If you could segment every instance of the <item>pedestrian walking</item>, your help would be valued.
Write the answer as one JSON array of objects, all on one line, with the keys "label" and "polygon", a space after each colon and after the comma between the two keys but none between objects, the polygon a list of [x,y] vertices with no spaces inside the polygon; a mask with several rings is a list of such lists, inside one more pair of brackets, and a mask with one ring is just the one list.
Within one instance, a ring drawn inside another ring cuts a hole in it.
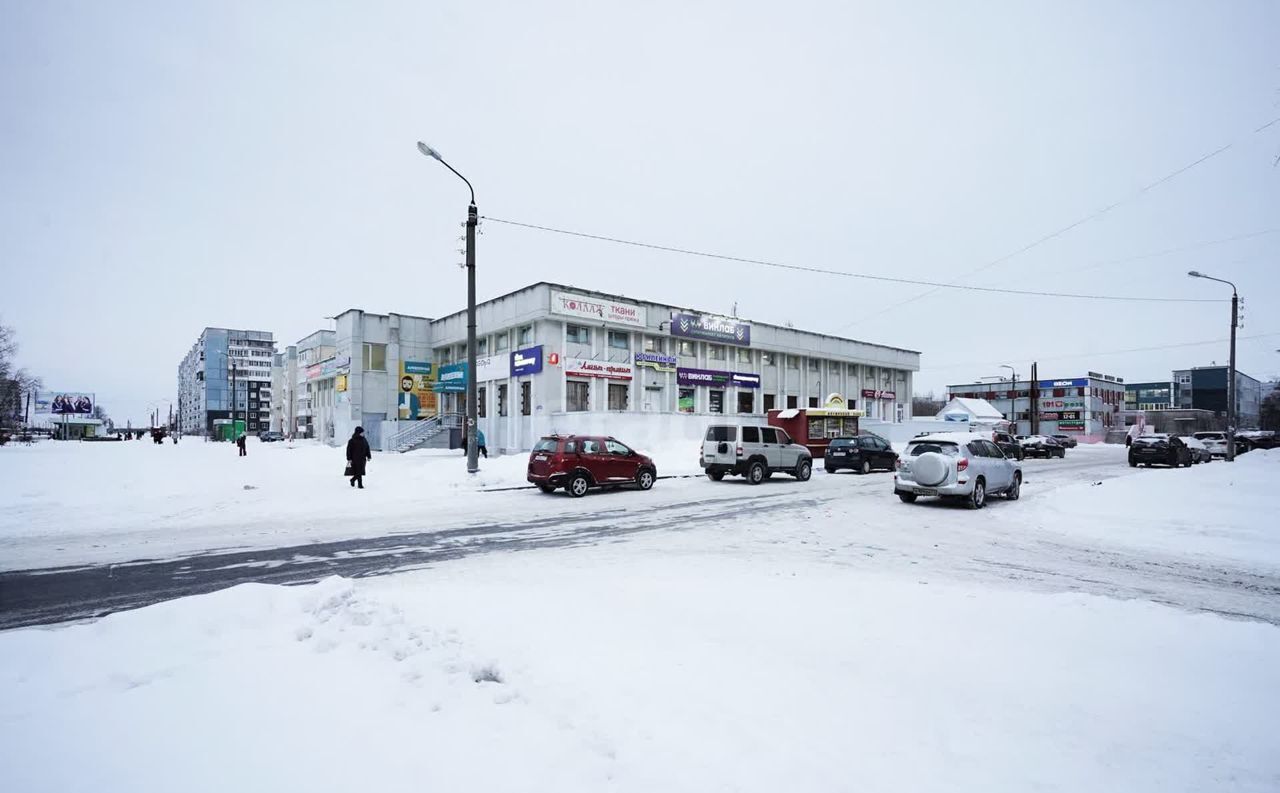
[{"label": "pedestrian walking", "polygon": [[236,440],[236,444],[239,450],[238,456],[242,457],[247,455],[247,451],[246,447],[247,443],[247,436],[245,433],[241,433]]},{"label": "pedestrian walking", "polygon": [[347,444],[346,449],[346,458],[347,462],[345,473],[350,479],[351,486],[363,489],[363,478],[365,474],[367,461],[371,459],[371,450],[362,427],[357,426]]},{"label": "pedestrian walking", "polygon": [[478,452],[487,459],[487,448],[485,436],[483,431],[477,428],[477,440]]}]

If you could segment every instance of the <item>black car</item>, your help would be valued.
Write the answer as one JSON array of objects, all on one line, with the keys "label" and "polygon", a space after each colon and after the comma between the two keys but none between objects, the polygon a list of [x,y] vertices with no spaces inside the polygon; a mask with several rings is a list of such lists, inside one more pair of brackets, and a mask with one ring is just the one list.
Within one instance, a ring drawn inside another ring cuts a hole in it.
[{"label": "black car", "polygon": [[1065,457],[1066,447],[1051,436],[1036,435],[1018,436],[1024,452],[1027,457],[1061,458]]},{"label": "black car", "polygon": [[277,431],[265,431],[258,434],[260,442],[270,442],[283,441],[284,437],[282,433]]},{"label": "black car", "polygon": [[896,468],[898,456],[884,439],[869,435],[861,435],[856,437],[835,438],[831,440],[825,452],[824,465],[826,472],[833,473],[842,469],[851,469],[864,475],[874,469],[892,470]]},{"label": "black car", "polygon": [[1020,461],[1024,459],[1025,453],[1021,443],[1012,435],[1008,433],[997,431],[993,433],[992,440],[995,445],[999,447],[1006,457]]},{"label": "black car", "polygon": [[1129,448],[1128,457],[1129,467],[1136,467],[1141,464],[1149,465],[1158,464],[1174,467],[1184,466],[1189,468],[1194,463],[1191,449],[1178,437],[1165,434],[1142,435],[1134,439]]},{"label": "black car", "polygon": [[1063,446],[1066,448],[1077,448],[1078,443],[1077,439],[1069,435],[1063,434],[1053,434],[1051,437],[1058,441]]}]

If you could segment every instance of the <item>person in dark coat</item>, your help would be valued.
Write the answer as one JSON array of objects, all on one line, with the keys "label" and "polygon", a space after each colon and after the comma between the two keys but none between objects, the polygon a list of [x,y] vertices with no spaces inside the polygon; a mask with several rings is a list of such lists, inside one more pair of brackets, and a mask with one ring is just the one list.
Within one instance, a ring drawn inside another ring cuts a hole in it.
[{"label": "person in dark coat", "polygon": [[350,482],[351,486],[363,489],[363,479],[366,469],[366,462],[371,459],[371,451],[367,440],[364,436],[363,428],[358,426],[354,431],[346,446],[346,455],[347,463],[351,473]]},{"label": "person in dark coat", "polygon": [[241,433],[236,440],[236,444],[239,450],[238,456],[247,456],[247,451],[246,447],[247,443],[247,436],[245,433]]}]

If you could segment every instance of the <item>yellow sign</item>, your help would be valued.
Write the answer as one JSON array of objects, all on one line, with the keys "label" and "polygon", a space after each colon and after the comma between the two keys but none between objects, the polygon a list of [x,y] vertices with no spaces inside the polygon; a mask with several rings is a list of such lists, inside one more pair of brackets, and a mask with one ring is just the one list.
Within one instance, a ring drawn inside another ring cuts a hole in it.
[{"label": "yellow sign", "polygon": [[[432,366],[427,373],[411,373],[406,370],[406,362],[401,361],[400,384],[397,415],[400,420],[416,420],[434,417],[437,412],[438,397],[432,389],[432,384],[435,378],[435,370]],[[416,364],[413,368],[420,369]]]},{"label": "yellow sign", "polygon": [[343,392],[347,391],[348,383],[348,375],[344,374],[340,374],[336,376],[335,388],[336,392]]}]

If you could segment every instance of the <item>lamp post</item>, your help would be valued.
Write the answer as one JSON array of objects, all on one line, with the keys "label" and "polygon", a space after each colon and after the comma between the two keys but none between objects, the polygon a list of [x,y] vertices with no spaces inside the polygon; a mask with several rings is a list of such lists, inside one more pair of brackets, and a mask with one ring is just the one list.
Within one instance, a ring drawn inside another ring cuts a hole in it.
[{"label": "lamp post", "polygon": [[1189,277],[1204,279],[1226,284],[1232,287],[1229,368],[1227,382],[1227,446],[1225,458],[1228,462],[1233,462],[1235,455],[1236,407],[1236,333],[1238,322],[1238,294],[1235,284],[1227,280],[1216,278],[1193,270],[1188,272]]},{"label": "lamp post", "polygon": [[1010,388],[1011,414],[1011,420],[1014,430],[1013,434],[1017,435],[1017,413],[1016,409],[1017,389],[1016,390],[1017,375],[1016,371],[1012,365],[1001,365],[1000,368],[1006,368],[1010,370],[1011,374]]},{"label": "lamp post", "polygon": [[465,430],[468,474],[478,472],[477,411],[476,358],[477,354],[476,325],[475,250],[475,234],[478,218],[474,189],[469,181],[443,159],[439,152],[419,140],[417,147],[422,154],[439,162],[461,179],[471,192],[466,223],[466,237],[465,260],[468,284],[467,315],[466,425]]}]

